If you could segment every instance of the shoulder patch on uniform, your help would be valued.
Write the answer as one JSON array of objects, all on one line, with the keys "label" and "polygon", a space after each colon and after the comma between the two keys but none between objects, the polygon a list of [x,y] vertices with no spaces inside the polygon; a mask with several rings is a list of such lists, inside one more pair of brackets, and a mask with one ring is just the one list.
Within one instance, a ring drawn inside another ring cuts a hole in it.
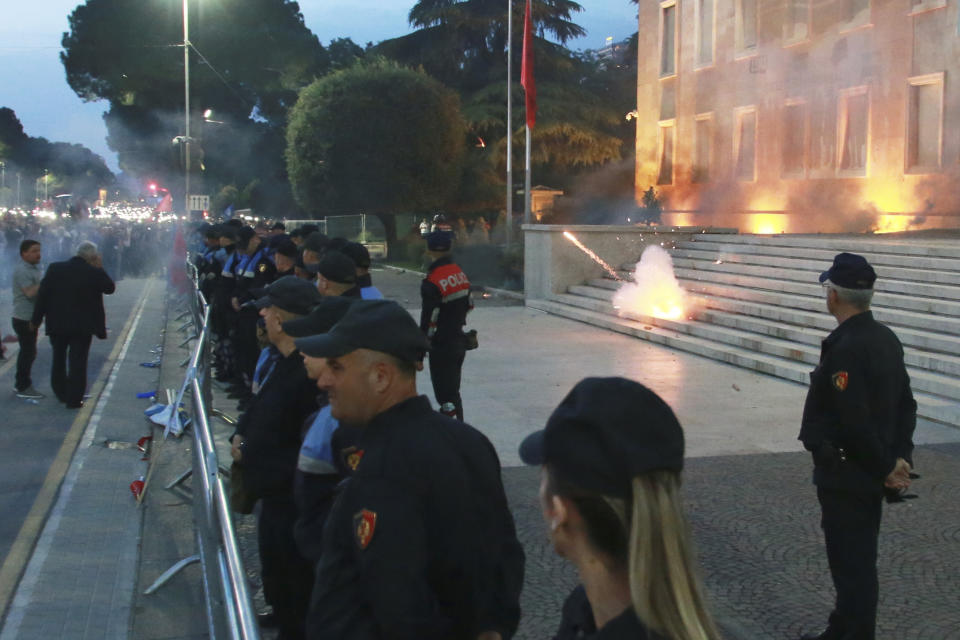
[{"label": "shoulder patch on uniform", "polygon": [[365,550],[371,542],[375,529],[377,517],[376,513],[367,509],[363,509],[354,515],[354,530],[356,542],[360,550]]},{"label": "shoulder patch on uniform", "polygon": [[361,449],[352,446],[347,448],[342,451],[342,457],[344,462],[352,471],[356,471],[365,452]]},{"label": "shoulder patch on uniform", "polygon": [[832,375],[832,381],[833,385],[837,390],[842,392],[848,387],[849,379],[849,374],[845,371],[840,371]]},{"label": "shoulder patch on uniform", "polygon": [[267,264],[265,263],[261,263],[258,268],[258,271],[261,273],[265,272],[267,269]]}]

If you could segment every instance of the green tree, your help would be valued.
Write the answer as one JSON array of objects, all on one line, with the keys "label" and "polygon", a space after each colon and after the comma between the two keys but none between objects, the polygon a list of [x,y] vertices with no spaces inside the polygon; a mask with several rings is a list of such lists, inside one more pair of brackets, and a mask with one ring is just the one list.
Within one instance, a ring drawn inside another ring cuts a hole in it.
[{"label": "green tree", "polygon": [[0,158],[5,164],[8,184],[15,173],[21,173],[21,182],[26,185],[32,185],[34,181],[47,174],[47,188],[51,194],[68,193],[90,200],[95,199],[100,188],[110,186],[114,181],[114,176],[104,163],[103,159],[82,145],[59,142],[51,142],[41,137],[30,137],[24,130],[14,111],[8,108],[0,108]]},{"label": "green tree", "polygon": [[287,166],[294,194],[302,208],[315,214],[372,213],[379,216],[387,231],[389,241],[396,239],[395,212],[429,212],[448,203],[460,187],[465,133],[457,95],[424,73],[381,60],[353,66],[320,79],[304,89],[291,113],[287,134]]},{"label": "green tree", "polygon": [[[306,28],[297,3],[289,0],[221,0],[191,3],[191,102],[195,109],[190,132],[203,149],[207,186],[212,190],[223,184],[246,184],[257,177],[263,181],[263,190],[282,205],[291,201],[285,177],[282,150],[287,111],[296,99],[298,90],[326,71],[330,60],[314,34]],[[108,100],[111,109],[105,116],[110,147],[118,153],[120,167],[133,175],[161,180],[176,190],[181,181],[171,158],[171,138],[183,134],[182,0],[87,0],[69,15],[70,30],[63,35],[61,59],[71,88],[84,100]],[[206,109],[212,109],[219,124],[206,124],[199,115]]]},{"label": "green tree", "polygon": [[[575,54],[562,45],[585,32],[573,22],[573,16],[582,10],[580,4],[566,0],[539,0],[533,4],[535,65],[538,93],[538,119],[533,135],[533,162],[537,182],[568,189],[580,174],[602,167],[631,153],[633,129],[623,117],[635,107],[635,64],[632,69],[610,65],[591,54]],[[410,12],[410,24],[419,28],[414,33],[380,43],[372,51],[408,65],[421,67],[459,92],[472,140],[483,141],[481,152],[471,147],[467,183],[473,187],[474,201],[461,203],[466,208],[498,207],[501,201],[506,147],[506,58],[507,6],[499,0],[420,0]],[[514,83],[514,164],[523,167],[524,131],[524,93],[518,82]],[[520,80],[524,2],[514,2],[513,79]]]}]

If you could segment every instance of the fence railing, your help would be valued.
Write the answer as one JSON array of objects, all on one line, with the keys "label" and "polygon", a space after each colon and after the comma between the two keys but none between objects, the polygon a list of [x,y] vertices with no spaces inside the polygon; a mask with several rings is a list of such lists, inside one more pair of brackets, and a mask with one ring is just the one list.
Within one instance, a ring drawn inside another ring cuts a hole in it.
[{"label": "fence railing", "polygon": [[[180,392],[172,400],[171,423],[176,420],[179,406],[188,391],[192,399],[191,430],[194,439],[192,468],[167,485],[168,490],[192,475],[194,521],[197,553],[178,562],[157,579],[144,593],[149,594],[160,588],[184,567],[197,562],[201,564],[209,637],[241,640],[258,640],[260,636],[241,555],[238,547],[229,500],[211,426],[211,416],[221,415],[211,409],[210,372],[210,308],[199,289],[196,269],[188,261],[187,270],[193,287],[188,294],[189,314],[193,321],[195,344]],[[165,433],[172,431],[169,422]]]}]

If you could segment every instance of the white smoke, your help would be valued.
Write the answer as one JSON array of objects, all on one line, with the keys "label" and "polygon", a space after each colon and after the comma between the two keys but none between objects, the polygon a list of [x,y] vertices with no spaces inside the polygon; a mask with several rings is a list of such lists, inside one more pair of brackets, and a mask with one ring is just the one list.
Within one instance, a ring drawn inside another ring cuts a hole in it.
[{"label": "white smoke", "polygon": [[687,307],[687,294],[680,286],[674,274],[671,256],[665,249],[657,245],[651,245],[645,249],[636,267],[632,282],[625,283],[615,294],[613,304],[620,314],[671,319],[681,319],[685,316]]}]

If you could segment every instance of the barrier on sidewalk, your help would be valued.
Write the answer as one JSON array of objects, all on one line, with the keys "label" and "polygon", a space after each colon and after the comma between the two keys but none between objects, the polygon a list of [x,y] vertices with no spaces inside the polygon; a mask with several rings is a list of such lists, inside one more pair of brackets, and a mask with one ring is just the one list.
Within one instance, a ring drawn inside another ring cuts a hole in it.
[{"label": "barrier on sidewalk", "polygon": [[[217,412],[210,410],[210,308],[199,289],[196,269],[188,261],[187,272],[193,285],[187,296],[189,308],[180,316],[190,316],[194,330],[193,339],[197,341],[188,361],[185,378],[178,394],[172,401],[177,408],[189,392],[192,404],[192,420],[190,424],[194,440],[192,468],[168,485],[170,489],[192,475],[195,536],[198,553],[180,561],[165,572],[144,592],[149,596],[185,567],[198,561],[201,565],[209,634],[210,638],[228,638],[242,640],[258,640],[260,636],[242,559],[239,552],[226,488],[215,445],[210,420]],[[173,410],[164,435],[177,434],[178,411]]]}]

